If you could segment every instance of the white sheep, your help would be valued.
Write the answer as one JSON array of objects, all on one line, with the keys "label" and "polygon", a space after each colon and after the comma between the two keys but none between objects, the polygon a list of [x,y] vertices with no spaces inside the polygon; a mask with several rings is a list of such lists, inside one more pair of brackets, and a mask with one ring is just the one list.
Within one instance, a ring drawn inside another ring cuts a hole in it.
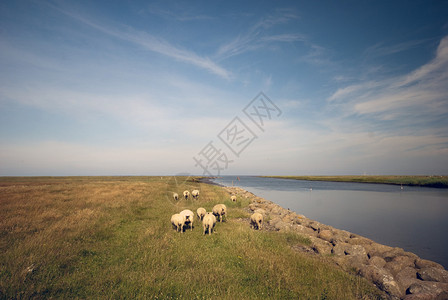
[{"label": "white sheep", "polygon": [[179,213],[185,218],[185,221],[184,226],[187,228],[189,225],[192,231],[193,227],[194,213],[190,210],[183,210],[183,211]]},{"label": "white sheep", "polygon": [[206,214],[206,210],[203,208],[201,207],[197,209],[197,215],[199,220],[202,221],[204,217]]},{"label": "white sheep", "polygon": [[173,214],[171,218],[171,222],[174,228],[176,228],[177,233],[179,231],[183,232],[183,228],[185,223],[185,217],[180,214]]},{"label": "white sheep", "polygon": [[236,202],[237,201],[237,197],[234,195],[233,194],[230,198],[232,202]]},{"label": "white sheep", "polygon": [[204,217],[202,222],[203,226],[203,234],[205,235],[208,230],[208,234],[211,235],[212,232],[214,227],[215,226],[217,221],[215,215],[209,212]]},{"label": "white sheep", "polygon": [[185,199],[186,200],[187,200],[190,194],[191,193],[187,190],[186,189],[183,193],[183,195]]},{"label": "white sheep", "polygon": [[193,197],[193,198],[197,199],[199,196],[199,190],[193,190],[191,193],[191,194]]},{"label": "white sheep", "polygon": [[252,213],[250,220],[251,228],[255,228],[261,230],[262,229],[263,219],[263,215],[259,213],[254,213],[253,215]]},{"label": "white sheep", "polygon": [[221,223],[223,218],[223,217],[226,213],[226,206],[223,204],[218,204],[214,206],[212,210],[213,215],[214,215],[218,218]]},{"label": "white sheep", "polygon": [[177,193],[173,193],[173,197],[175,201],[177,201],[179,197]]}]

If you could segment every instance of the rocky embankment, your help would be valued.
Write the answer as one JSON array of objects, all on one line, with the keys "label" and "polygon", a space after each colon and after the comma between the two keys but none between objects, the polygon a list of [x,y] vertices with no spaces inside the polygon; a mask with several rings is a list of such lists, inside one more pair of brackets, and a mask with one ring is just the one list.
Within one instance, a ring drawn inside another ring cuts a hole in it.
[{"label": "rocky embankment", "polygon": [[400,248],[379,244],[367,238],[314,221],[255,195],[238,187],[224,187],[228,192],[250,200],[249,208],[250,212],[259,212],[265,216],[267,230],[274,230],[284,232],[293,231],[308,237],[311,241],[311,247],[301,247],[301,251],[315,253],[329,257],[344,270],[354,271],[373,283],[387,294],[391,299],[448,299],[448,271],[441,265],[432,261],[422,259],[413,253],[407,252]]}]

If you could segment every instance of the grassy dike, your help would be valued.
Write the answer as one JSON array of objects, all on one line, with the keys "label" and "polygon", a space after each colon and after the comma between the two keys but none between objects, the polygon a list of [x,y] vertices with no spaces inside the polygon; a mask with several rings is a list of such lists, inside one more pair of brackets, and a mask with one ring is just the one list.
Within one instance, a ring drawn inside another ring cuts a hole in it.
[{"label": "grassy dike", "polygon": [[342,176],[260,176],[263,177],[290,179],[300,180],[317,181],[349,182],[367,183],[371,183],[392,184],[397,185],[418,186],[425,187],[448,188],[448,176],[383,176],[367,175],[359,176],[346,175]]},{"label": "grassy dike", "polygon": [[[0,178],[0,299],[21,298],[85,298],[206,299],[376,299],[381,297],[376,288],[362,278],[342,272],[326,258],[311,256],[293,250],[294,246],[310,242],[295,233],[283,233],[268,231],[256,231],[249,228],[247,206],[249,201],[240,199],[235,203],[230,202],[228,194],[220,187],[197,182],[193,179],[178,177],[38,177],[34,178]],[[202,226],[195,220],[193,232],[177,233],[171,228],[170,215],[186,208],[194,211],[201,206],[210,211],[215,203],[225,203],[228,208],[228,220],[216,225],[216,233],[210,236],[202,236]],[[201,191],[200,198],[173,202],[170,193],[196,188]]]}]

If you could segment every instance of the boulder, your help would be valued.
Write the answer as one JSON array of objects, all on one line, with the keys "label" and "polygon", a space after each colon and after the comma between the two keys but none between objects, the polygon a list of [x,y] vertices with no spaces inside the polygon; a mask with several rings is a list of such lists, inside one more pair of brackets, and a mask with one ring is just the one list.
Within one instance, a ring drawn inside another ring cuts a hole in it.
[{"label": "boulder", "polygon": [[364,265],[360,270],[360,274],[368,280],[372,282],[376,285],[382,290],[390,295],[395,297],[402,298],[403,295],[397,282],[395,281],[393,276],[386,270],[382,268],[379,268],[373,265]]},{"label": "boulder", "polygon": [[309,227],[315,231],[319,231],[320,227],[320,223],[313,221],[309,223]]},{"label": "boulder", "polygon": [[358,236],[354,236],[352,235],[347,241],[347,243],[354,245],[361,245],[366,246],[370,245],[374,243],[373,241],[367,238],[362,237]]},{"label": "boulder", "polygon": [[317,234],[310,228],[306,227],[302,225],[294,224],[292,224],[291,227],[292,230],[296,232],[300,233],[306,236],[314,236]]},{"label": "boulder", "polygon": [[383,258],[384,260],[384,256],[383,254],[395,248],[388,246],[384,245],[375,243],[371,243],[371,244],[364,245],[366,249],[369,256],[369,257],[378,256]]},{"label": "boulder", "polygon": [[351,247],[353,246],[347,243],[338,243],[333,247],[332,252],[335,256],[345,256],[346,254],[346,250]]},{"label": "boulder", "polygon": [[428,267],[430,268],[425,268],[418,270],[417,274],[417,278],[418,278],[424,281],[430,281],[437,282],[448,283],[448,271],[432,267]]},{"label": "boulder", "polygon": [[333,234],[330,230],[326,229],[328,230],[322,230],[319,232],[317,237],[326,241],[330,243],[332,242],[333,238]]},{"label": "boulder", "polygon": [[334,229],[332,230],[333,236],[332,242],[335,246],[338,243],[346,243],[350,238],[350,232],[344,230]]},{"label": "boulder", "polygon": [[400,256],[404,256],[405,252],[402,248],[395,247],[387,251],[383,252],[381,256],[387,261],[385,262],[389,262],[393,260],[397,257]]},{"label": "boulder", "polygon": [[440,269],[444,269],[445,268],[441,265],[435,262],[429,260],[418,258],[417,258],[415,262],[415,267],[421,269],[431,267]]},{"label": "boulder", "polygon": [[291,224],[284,222],[281,220],[277,222],[276,222],[274,226],[275,229],[279,231],[285,232],[293,230]]},{"label": "boulder", "polygon": [[311,241],[313,250],[317,253],[321,254],[322,255],[329,255],[331,254],[332,246],[329,242],[323,240],[312,236],[310,236]]},{"label": "boulder", "polygon": [[404,294],[405,294],[407,289],[412,285],[412,284],[420,282],[419,281],[416,274],[417,272],[415,268],[411,267],[406,267],[401,270],[401,271],[397,273],[395,277],[394,277],[398,284],[403,295]]},{"label": "boulder", "polygon": [[[412,258],[407,256],[397,256],[393,258],[388,257],[385,259],[386,263],[385,268],[389,271],[394,275],[398,274],[400,271],[407,267],[413,267],[415,266],[414,261],[416,261]],[[388,262],[388,259],[392,259]]]},{"label": "boulder", "polygon": [[369,259],[369,264],[377,267],[382,268],[386,265],[386,261],[382,258],[378,256],[374,256]]},{"label": "boulder", "polygon": [[[446,283],[435,282],[427,281],[422,281],[415,283],[411,284],[407,290],[406,289],[406,294],[414,295],[416,296],[420,295],[426,298],[428,294],[432,297],[428,299],[448,299],[448,284]],[[424,298],[413,298],[416,299],[426,299]],[[410,297],[405,298],[410,300]]]}]

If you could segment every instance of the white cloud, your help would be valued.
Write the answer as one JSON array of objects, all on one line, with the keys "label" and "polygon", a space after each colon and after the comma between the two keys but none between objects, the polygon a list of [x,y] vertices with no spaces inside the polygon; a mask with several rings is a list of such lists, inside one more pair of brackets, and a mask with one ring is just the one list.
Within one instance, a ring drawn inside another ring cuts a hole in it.
[{"label": "white cloud", "polygon": [[158,53],[195,66],[201,68],[226,79],[230,79],[231,73],[211,60],[210,58],[200,56],[190,51],[176,47],[172,45],[164,39],[154,36],[146,32],[141,31],[128,27],[125,29],[114,28],[112,24],[102,24],[90,18],[81,15],[73,11],[69,11],[58,7],[53,7],[61,12],[101,32],[119,39],[127,41],[143,47],[148,50]]},{"label": "white cloud", "polygon": [[430,61],[412,72],[397,77],[374,81],[364,82],[338,89],[335,93],[328,98],[328,101],[338,100],[339,102],[344,104],[345,109],[354,113],[362,115],[375,114],[381,120],[397,120],[403,117],[414,117],[407,120],[410,123],[422,118],[430,119],[448,113],[448,103],[445,98],[448,93],[448,37],[444,37],[441,41],[437,49],[436,56]]}]

